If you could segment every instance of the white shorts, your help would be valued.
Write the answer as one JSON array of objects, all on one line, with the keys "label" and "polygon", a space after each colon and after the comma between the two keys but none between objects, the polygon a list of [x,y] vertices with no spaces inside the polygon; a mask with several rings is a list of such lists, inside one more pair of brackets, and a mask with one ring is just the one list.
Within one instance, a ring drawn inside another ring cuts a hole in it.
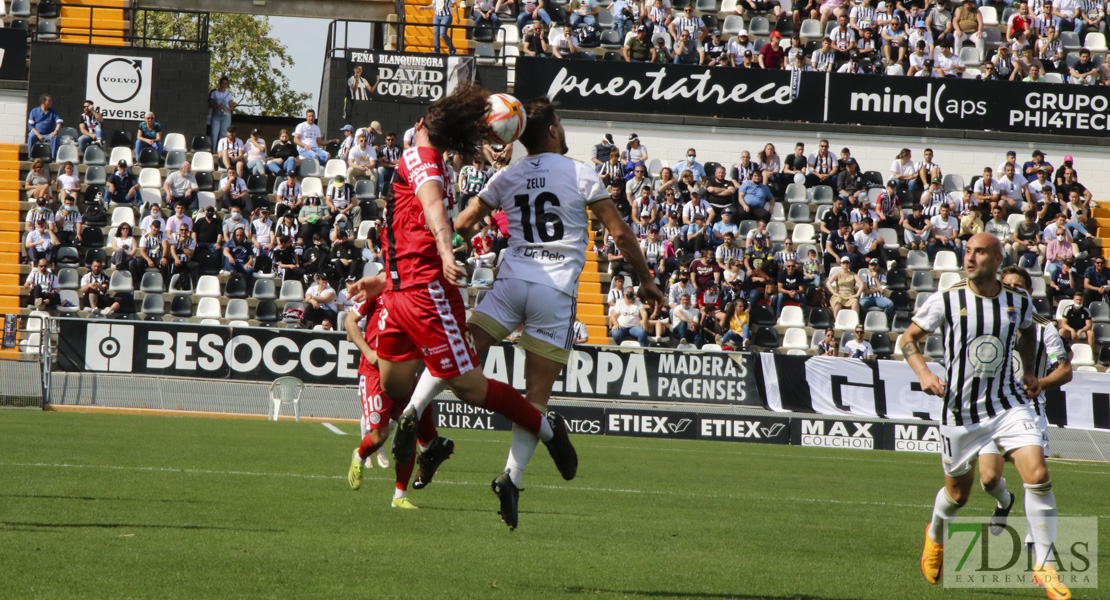
[{"label": "white shorts", "polygon": [[492,289],[485,294],[468,321],[468,325],[480,328],[496,340],[502,340],[523,324],[520,346],[524,349],[564,365],[568,363],[570,350],[574,342],[573,327],[576,311],[576,298],[548,286],[518,279],[496,279]]},{"label": "white shorts", "polygon": [[1025,446],[1041,445],[1043,435],[1036,422],[1036,416],[1028,405],[1018,405],[980,423],[961,426],[940,426],[940,432],[942,439],[941,451],[944,471],[947,476],[958,477],[967,473],[972,467],[972,462],[983,448],[989,446],[997,447],[1002,455]]},{"label": "white shorts", "polygon": [[[1050,455],[1049,440],[1047,433],[1048,423],[1046,416],[1042,413],[1037,415],[1035,420],[1038,428],[1041,433],[1042,440],[1041,444],[1044,449],[1044,453],[1046,457]],[[979,451],[979,455],[984,455],[988,454],[1001,455],[1002,452],[995,443],[990,443],[985,446]]]}]

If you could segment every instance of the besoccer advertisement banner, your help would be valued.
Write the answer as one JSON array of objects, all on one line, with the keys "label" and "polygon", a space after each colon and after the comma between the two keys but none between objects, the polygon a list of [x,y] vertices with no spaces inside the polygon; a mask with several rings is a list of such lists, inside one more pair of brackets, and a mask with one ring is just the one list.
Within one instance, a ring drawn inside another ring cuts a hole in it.
[{"label": "besoccer advertisement banner", "polygon": [[476,69],[475,57],[374,51],[370,50],[348,50],[348,68],[347,91],[348,98],[355,101],[387,101],[411,103],[430,103],[452,93],[459,84],[474,81]]},{"label": "besoccer advertisement banner", "polygon": [[702,124],[697,118],[728,118],[794,122],[852,124],[880,127],[1014,132],[1104,137],[1110,129],[1110,87],[942,78],[929,78],[765,70],[637,63],[612,63],[601,61],[564,61],[523,57],[517,59],[515,91],[523,99],[544,95],[560,103],[563,109],[617,113],[664,114],[689,118],[691,124]]}]

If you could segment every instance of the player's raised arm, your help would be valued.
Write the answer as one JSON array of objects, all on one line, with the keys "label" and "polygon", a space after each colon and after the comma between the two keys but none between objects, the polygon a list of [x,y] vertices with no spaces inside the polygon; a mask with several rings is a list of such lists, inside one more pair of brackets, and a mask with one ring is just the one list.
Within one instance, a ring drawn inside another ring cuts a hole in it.
[{"label": "player's raised arm", "polygon": [[653,276],[644,257],[636,237],[629,226],[622,218],[614,202],[610,199],[602,199],[590,205],[612,236],[616,245],[621,251],[625,261],[633,268],[640,282],[640,294],[643,299],[659,303],[664,302],[664,295],[655,284]]},{"label": "player's raised arm", "polygon": [[476,195],[470,202],[468,206],[457,216],[454,222],[455,230],[466,239],[473,237],[477,232],[482,222],[492,214],[493,209],[480,199],[480,195]]}]

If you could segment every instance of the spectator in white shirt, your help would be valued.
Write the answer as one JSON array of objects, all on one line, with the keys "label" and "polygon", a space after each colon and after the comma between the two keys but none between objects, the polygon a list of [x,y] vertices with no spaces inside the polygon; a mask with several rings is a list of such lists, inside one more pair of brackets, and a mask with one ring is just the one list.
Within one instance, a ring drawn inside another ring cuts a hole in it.
[{"label": "spectator in white shirt", "polygon": [[149,213],[140,221],[140,230],[145,234],[149,234],[150,224],[153,222],[158,222],[160,230],[165,230],[165,220],[163,219],[160,207],[156,204],[151,204],[149,208]]},{"label": "spectator in white shirt", "polygon": [[273,230],[274,224],[270,217],[270,208],[265,205],[261,208],[260,216],[251,223],[252,231],[252,238],[258,255],[266,254],[268,255],[274,244],[273,239]]},{"label": "spectator in white shirt", "polygon": [[250,136],[245,145],[246,151],[245,166],[253,175],[264,175],[266,172],[266,163],[267,161],[265,140],[260,137],[258,129],[252,129]]},{"label": "spectator in white shirt", "polygon": [[912,204],[912,199],[920,196],[920,183],[919,176],[920,166],[912,160],[912,154],[909,148],[903,148],[892,163],[890,168],[891,178],[898,182],[898,192],[903,198],[903,205]]},{"label": "spectator in white shirt", "polygon": [[322,139],[323,135],[319,127],[316,123],[316,116],[314,110],[308,109],[305,116],[306,120],[296,127],[294,133],[294,141],[298,148],[299,155],[303,158],[316,158],[318,162],[322,165],[328,160],[328,153],[318,146],[318,141]]},{"label": "spectator in white shirt", "polygon": [[863,325],[857,325],[854,331],[854,338],[843,345],[844,357],[863,360],[873,358],[874,352],[870,342],[864,339],[865,331]]},{"label": "spectator in white shirt", "polygon": [[356,137],[356,143],[347,156],[348,169],[346,175],[346,180],[352,184],[359,179],[364,178],[369,179],[374,182],[375,194],[377,189],[377,154],[373,146],[369,145],[366,133],[359,132]]},{"label": "spectator in white shirt", "polygon": [[999,201],[1007,214],[1014,214],[1021,213],[1028,196],[1028,183],[1025,177],[1016,171],[1016,164],[1007,162],[1002,165],[1003,176],[996,183],[1001,192]]},{"label": "spectator in white shirt", "polygon": [[938,215],[932,217],[929,222],[930,228],[931,240],[927,247],[930,259],[934,258],[937,251],[946,249],[954,251],[957,256],[957,262],[962,264],[962,256],[963,252],[962,243],[958,236],[959,230],[959,221],[950,214],[950,209],[948,205],[941,205]]}]

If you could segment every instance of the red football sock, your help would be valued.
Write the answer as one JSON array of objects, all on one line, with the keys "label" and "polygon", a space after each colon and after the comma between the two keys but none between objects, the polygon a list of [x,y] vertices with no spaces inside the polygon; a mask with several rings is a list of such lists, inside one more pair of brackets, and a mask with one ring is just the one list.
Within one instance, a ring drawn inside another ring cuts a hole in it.
[{"label": "red football sock", "polygon": [[381,444],[376,444],[372,441],[371,434],[368,432],[362,439],[359,449],[359,456],[364,460],[378,450],[381,446]]},{"label": "red football sock", "polygon": [[435,413],[434,404],[423,411],[418,423],[417,434],[418,441],[422,446],[426,445],[435,439],[438,435],[438,431],[435,424]]},{"label": "red football sock", "polygon": [[505,383],[489,379],[487,392],[483,408],[490,411],[501,414],[531,433],[536,434],[540,432],[543,415],[532,405],[513,387]]},{"label": "red football sock", "polygon": [[409,462],[405,464],[400,464],[398,461],[395,465],[396,481],[396,488],[402,491],[407,491],[408,484],[414,469],[416,453],[415,452]]}]

